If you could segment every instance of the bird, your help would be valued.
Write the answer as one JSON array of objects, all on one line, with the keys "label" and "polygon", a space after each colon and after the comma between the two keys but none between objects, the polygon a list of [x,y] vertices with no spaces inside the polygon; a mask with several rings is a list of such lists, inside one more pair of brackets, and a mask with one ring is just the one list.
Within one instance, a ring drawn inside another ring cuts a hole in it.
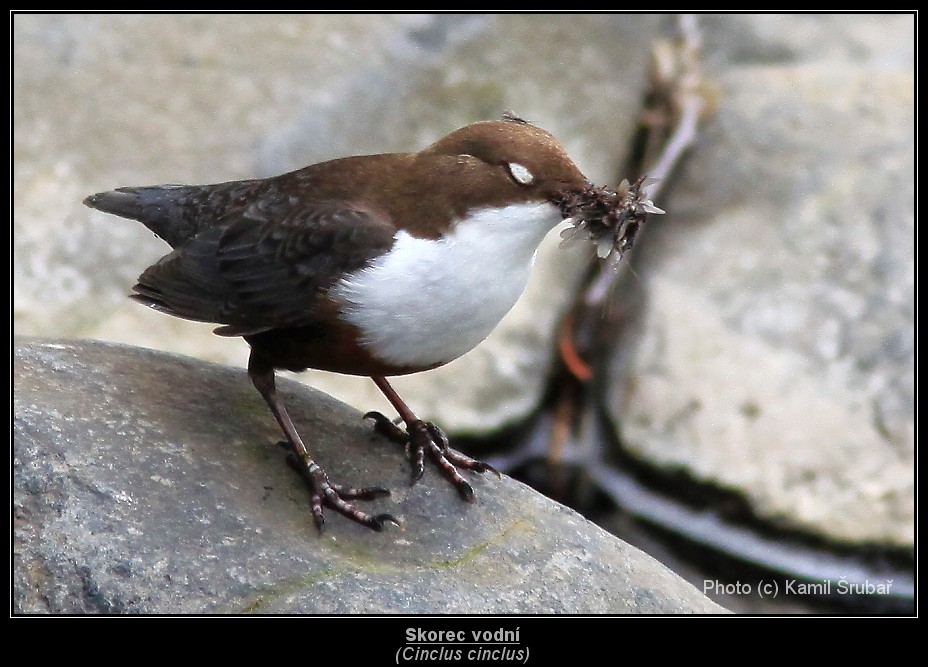
[{"label": "bird", "polygon": [[453,131],[420,151],[341,157],[271,177],[203,185],[163,185],[120,188],[86,197],[84,205],[140,222],[173,249],[141,274],[129,297],[150,308],[179,318],[217,324],[215,335],[244,338],[251,348],[246,372],[275,417],[286,439],[290,462],[310,488],[312,520],[322,532],[325,507],[376,531],[401,522],[390,514],[366,513],[357,503],[390,494],[384,487],[348,487],[333,482],[304,445],[275,386],[276,371],[317,369],[371,378],[400,416],[396,422],[379,412],[367,413],[376,431],[405,446],[413,483],[424,475],[426,456],[467,502],[476,495],[462,472],[500,474],[489,465],[453,449],[442,429],[414,414],[386,378],[435,369],[467,353],[488,336],[523,293],[541,240],[597,191],[551,132],[509,113],[501,119],[478,121]]}]

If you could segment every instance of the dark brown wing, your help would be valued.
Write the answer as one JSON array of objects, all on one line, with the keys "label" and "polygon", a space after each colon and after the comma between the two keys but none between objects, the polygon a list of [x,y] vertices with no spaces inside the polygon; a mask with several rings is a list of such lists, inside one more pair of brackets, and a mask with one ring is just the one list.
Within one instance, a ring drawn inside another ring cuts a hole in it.
[{"label": "dark brown wing", "polygon": [[386,217],[370,210],[341,201],[328,201],[309,206],[292,197],[277,196],[263,199],[229,215],[214,226],[201,232],[144,272],[134,287],[133,298],[153,308],[181,318],[224,324],[215,331],[221,335],[246,335],[277,328],[307,325],[314,322],[313,308],[319,293],[333,284],[343,273],[357,270],[392,246],[395,228]]}]

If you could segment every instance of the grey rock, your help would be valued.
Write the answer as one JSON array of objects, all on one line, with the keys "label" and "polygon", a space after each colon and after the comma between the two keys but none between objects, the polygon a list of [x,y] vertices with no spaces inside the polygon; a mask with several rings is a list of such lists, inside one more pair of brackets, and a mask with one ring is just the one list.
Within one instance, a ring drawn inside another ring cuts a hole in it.
[{"label": "grey rock", "polygon": [[[787,22],[734,17],[722,33],[735,35],[747,20],[763,44],[779,44],[794,56],[769,63],[739,63],[716,72],[720,103],[666,208],[671,212],[650,228],[636,266],[647,296],[641,319],[614,353],[609,403],[622,440],[631,451],[668,469],[685,469],[695,478],[743,493],[762,520],[843,543],[908,547],[914,545],[914,311],[914,80],[909,41],[912,17],[860,17],[818,21],[823,44],[805,52],[796,46],[813,40],[809,21],[799,21],[806,39],[795,40]],[[852,49],[857,56],[833,61],[824,58],[838,47],[833,34],[866,35],[867,48]]]},{"label": "grey rock", "polygon": [[745,65],[800,65],[812,62],[825,62],[837,64],[866,63],[872,66],[894,68],[911,66],[915,57],[914,44],[915,27],[912,15],[901,14],[891,15],[780,14],[700,15],[705,59],[713,68],[722,69]]},{"label": "grey rock", "polygon": [[65,341],[18,341],[14,361],[14,511],[13,608],[15,613],[664,613],[713,613],[725,611],[662,565],[565,508],[509,478],[475,477],[476,503],[464,503],[432,467],[414,487],[408,487],[408,468],[400,449],[376,436],[356,411],[315,390],[284,380],[280,390],[305,441],[332,478],[348,484],[386,484],[394,493],[369,505],[402,517],[404,528],[375,533],[331,512],[321,538],[310,520],[307,489],[285,463],[277,426],[242,370],[110,343]]},{"label": "grey rock", "polygon": [[[141,345],[242,365],[247,355],[244,343],[214,338],[208,325],[172,320],[124,299],[136,276],[167,249],[139,224],[88,210],[79,203],[90,193],[122,185],[233,180],[281,172],[342,155],[418,149],[458,126],[513,110],[556,134],[592,180],[615,184],[646,79],[649,46],[659,21],[654,16],[438,15],[415,16],[16,16],[14,21],[15,247],[14,315],[18,331],[25,335],[91,337]],[[571,293],[587,255],[556,250],[556,233],[541,251],[534,276],[524,298],[487,343],[452,366],[401,380],[397,386],[414,409],[455,431],[486,432],[524,417],[538,402],[550,364],[554,324]],[[369,381],[324,374],[307,374],[305,380],[362,409],[390,409]]]}]

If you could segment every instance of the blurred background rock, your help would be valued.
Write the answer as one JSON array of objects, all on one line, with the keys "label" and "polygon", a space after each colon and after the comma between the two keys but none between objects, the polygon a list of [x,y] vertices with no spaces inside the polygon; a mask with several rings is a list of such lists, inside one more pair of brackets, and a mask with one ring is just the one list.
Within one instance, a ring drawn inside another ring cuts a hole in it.
[{"label": "blurred background rock", "polygon": [[[716,111],[667,199],[655,202],[669,212],[651,225],[633,262],[643,300],[610,365],[613,378],[604,400],[624,449],[655,468],[737,493],[767,526],[809,535],[845,549],[911,550],[914,543],[914,19],[911,15],[700,16],[706,72],[717,92]],[[555,133],[592,181],[616,184],[626,151],[645,87],[650,44],[671,24],[671,17],[648,15],[438,15],[88,15],[15,15],[13,23],[13,315],[16,335],[96,338],[173,351],[244,367],[248,350],[243,341],[214,338],[210,325],[185,322],[155,313],[125,299],[137,275],[168,248],[139,224],[91,211],[79,203],[87,194],[124,185],[213,182],[271,175],[342,155],[419,149],[452,129],[511,110]],[[539,405],[553,360],[555,322],[574,291],[589,256],[555,249],[554,237],[541,251],[527,295],[485,345],[446,367],[395,383],[411,406],[456,434],[486,435],[523,420]],[[364,410],[389,409],[370,381],[312,372],[298,378]]]}]

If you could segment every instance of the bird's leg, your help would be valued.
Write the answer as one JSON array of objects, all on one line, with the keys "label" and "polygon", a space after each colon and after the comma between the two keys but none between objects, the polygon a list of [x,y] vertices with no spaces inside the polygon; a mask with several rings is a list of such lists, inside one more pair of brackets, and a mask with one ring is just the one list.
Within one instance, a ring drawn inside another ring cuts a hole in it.
[{"label": "bird's leg", "polygon": [[400,525],[397,519],[389,514],[372,515],[358,509],[346,500],[369,500],[381,496],[389,495],[389,490],[381,487],[345,487],[331,483],[323,469],[313,460],[295,428],[276,389],[274,368],[253,352],[249,358],[248,375],[269,406],[284,433],[291,452],[288,456],[287,463],[298,472],[312,491],[311,510],[316,527],[321,531],[324,525],[322,505],[326,505],[347,517],[377,531],[382,531],[385,521]]},{"label": "bird's leg", "polygon": [[500,476],[498,471],[488,464],[471,458],[451,448],[445,435],[439,427],[432,423],[423,421],[416,416],[387,381],[385,377],[373,375],[372,379],[397,411],[406,426],[405,432],[386,416],[378,412],[369,412],[364,417],[374,419],[376,431],[397,443],[405,445],[412,469],[411,483],[415,483],[424,474],[424,460],[426,452],[436,464],[444,477],[453,484],[462,498],[467,501],[474,501],[474,490],[457,469],[461,468],[480,473],[488,471]]}]

